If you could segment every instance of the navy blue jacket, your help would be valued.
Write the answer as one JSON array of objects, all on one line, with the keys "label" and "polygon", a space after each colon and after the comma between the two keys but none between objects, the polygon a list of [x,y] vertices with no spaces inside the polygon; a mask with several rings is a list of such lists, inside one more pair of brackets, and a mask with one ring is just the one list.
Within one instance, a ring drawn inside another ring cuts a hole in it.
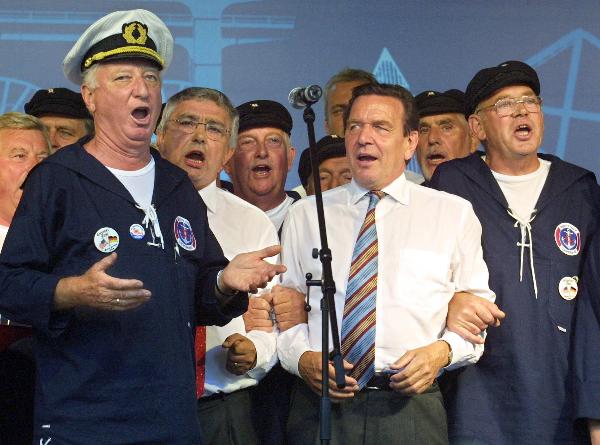
[{"label": "navy blue jacket", "polygon": [[[59,151],[32,170],[24,188],[24,194],[13,220],[0,257],[0,312],[13,320],[30,324],[34,329],[37,369],[36,388],[35,443],[53,438],[52,443],[71,444],[93,443],[98,444],[197,444],[201,442],[195,401],[194,323],[223,325],[246,310],[248,298],[241,298],[235,307],[221,308],[215,296],[216,273],[228,263],[208,225],[205,205],[184,172],[152,152],[156,167],[153,199],[165,244],[164,248],[149,246],[149,229],[143,239],[135,239],[130,233],[131,224],[141,224],[145,214],[136,207],[133,198],[114,175],[77,143]],[[115,277],[140,279],[152,293],[151,299],[139,308],[122,312],[104,311],[81,307],[59,313],[52,310],[54,290],[60,278],[81,274],[106,255],[94,246],[94,233],[104,227],[110,227],[119,234],[118,259],[108,273]],[[189,220],[196,242],[196,250],[175,249],[174,221],[179,216]]]},{"label": "navy blue jacket", "polygon": [[[579,298],[568,301],[559,294],[559,282],[564,277],[579,277],[582,269],[582,257],[589,240],[596,229],[600,208],[600,190],[592,173],[549,155],[538,156],[552,162],[548,176],[536,205],[536,217],[531,223],[535,272],[539,295],[535,296],[529,257],[529,249],[525,249],[523,264],[523,281],[519,282],[521,231],[507,211],[508,204],[490,170],[478,154],[439,165],[432,179],[432,187],[458,195],[470,201],[482,225],[483,254],[490,273],[490,288],[496,293],[498,306],[507,313],[500,328],[489,328],[483,356],[476,365],[466,367],[454,373],[446,396],[449,418],[450,437],[462,436],[475,437],[493,444],[571,444],[577,441],[573,425],[572,392],[569,373],[570,348],[575,306]],[[555,238],[555,230],[563,223],[568,223],[580,230],[579,252],[573,256],[562,252]]]},{"label": "navy blue jacket", "polygon": [[589,418],[600,419],[600,230],[595,235],[587,251],[585,263],[580,284],[580,299],[577,307],[575,341],[574,346],[574,361],[575,417],[585,419]]}]

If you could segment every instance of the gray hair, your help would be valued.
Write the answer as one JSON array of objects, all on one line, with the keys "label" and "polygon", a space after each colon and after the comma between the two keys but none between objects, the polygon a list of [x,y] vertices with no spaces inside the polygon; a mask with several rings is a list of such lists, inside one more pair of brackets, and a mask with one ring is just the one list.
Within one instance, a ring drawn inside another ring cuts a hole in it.
[{"label": "gray hair", "polygon": [[35,130],[41,132],[47,144],[49,154],[50,154],[52,146],[46,126],[36,117],[19,112],[7,112],[7,113],[0,115],[0,130],[6,129],[29,130]]},{"label": "gray hair", "polygon": [[338,83],[360,81],[364,82],[366,84],[376,84],[377,81],[374,75],[364,70],[360,69],[346,67],[331,77],[328,81],[325,87],[324,101],[325,117],[326,121],[328,119],[327,115],[329,96],[332,90]]},{"label": "gray hair", "polygon": [[157,132],[163,132],[167,123],[170,119],[172,113],[175,107],[180,103],[187,100],[208,101],[213,102],[226,111],[231,121],[230,138],[230,148],[236,147],[239,124],[239,114],[231,102],[225,94],[218,90],[204,87],[189,87],[175,94],[167,101],[160,121],[157,127]]},{"label": "gray hair", "polygon": [[85,85],[92,90],[97,89],[97,71],[100,64],[94,64],[89,68],[82,72],[82,85]]}]

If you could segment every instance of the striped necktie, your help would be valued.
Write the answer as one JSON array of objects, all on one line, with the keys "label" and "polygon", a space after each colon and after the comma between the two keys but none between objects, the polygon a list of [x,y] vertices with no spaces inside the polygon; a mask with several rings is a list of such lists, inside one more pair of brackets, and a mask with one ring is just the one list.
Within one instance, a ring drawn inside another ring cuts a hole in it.
[{"label": "striped necktie", "polygon": [[346,360],[355,365],[349,375],[357,380],[361,390],[374,375],[376,316],[376,303],[378,260],[378,244],[375,220],[375,207],[385,193],[376,189],[368,193],[370,200],[365,219],[358,235],[354,249],[346,293],[341,334],[342,339],[341,346],[342,354]]}]

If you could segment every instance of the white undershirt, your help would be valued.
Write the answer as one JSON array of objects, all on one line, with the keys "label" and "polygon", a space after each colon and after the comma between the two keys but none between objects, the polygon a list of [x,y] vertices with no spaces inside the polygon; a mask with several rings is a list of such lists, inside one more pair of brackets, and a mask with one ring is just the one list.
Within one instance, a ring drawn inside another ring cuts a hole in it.
[{"label": "white undershirt", "polygon": [[0,225],[0,251],[1,251],[8,231],[8,227],[3,225]]},{"label": "white undershirt", "polygon": [[537,170],[529,174],[514,176],[498,173],[492,170],[492,174],[498,183],[507,201],[512,212],[517,215],[523,220],[528,220],[535,207],[544,184],[547,178],[551,163],[547,160],[539,159],[540,164]]},{"label": "white undershirt", "polygon": [[509,205],[508,213],[515,221],[515,227],[520,228],[520,239],[516,244],[520,251],[520,269],[519,278],[522,283],[523,277],[523,271],[525,259],[525,249],[529,249],[529,259],[533,285],[536,298],[538,294],[538,290],[534,262],[534,254],[531,222],[535,219],[535,207],[547,178],[550,168],[551,162],[539,158],[540,165],[537,170],[529,174],[514,176],[502,174],[492,171],[494,177],[498,183]]},{"label": "white undershirt", "polygon": [[107,167],[109,171],[111,171],[129,192],[140,207],[146,208],[150,206],[152,199],[155,176],[155,162],[152,156],[150,162],[140,170],[130,171],[123,170]]},{"label": "white undershirt", "polygon": [[265,212],[277,230],[282,226],[284,220],[288,210],[290,206],[294,203],[294,199],[287,195],[283,202],[276,207]]}]

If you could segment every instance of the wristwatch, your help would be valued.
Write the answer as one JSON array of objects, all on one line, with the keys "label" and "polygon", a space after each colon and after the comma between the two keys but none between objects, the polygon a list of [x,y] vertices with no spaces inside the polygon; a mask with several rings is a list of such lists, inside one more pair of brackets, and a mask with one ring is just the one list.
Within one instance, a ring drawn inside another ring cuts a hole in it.
[{"label": "wristwatch", "polygon": [[447,362],[444,368],[448,367],[452,362],[453,358],[453,352],[450,343],[442,339],[441,341],[445,342],[448,346],[448,351]]}]

